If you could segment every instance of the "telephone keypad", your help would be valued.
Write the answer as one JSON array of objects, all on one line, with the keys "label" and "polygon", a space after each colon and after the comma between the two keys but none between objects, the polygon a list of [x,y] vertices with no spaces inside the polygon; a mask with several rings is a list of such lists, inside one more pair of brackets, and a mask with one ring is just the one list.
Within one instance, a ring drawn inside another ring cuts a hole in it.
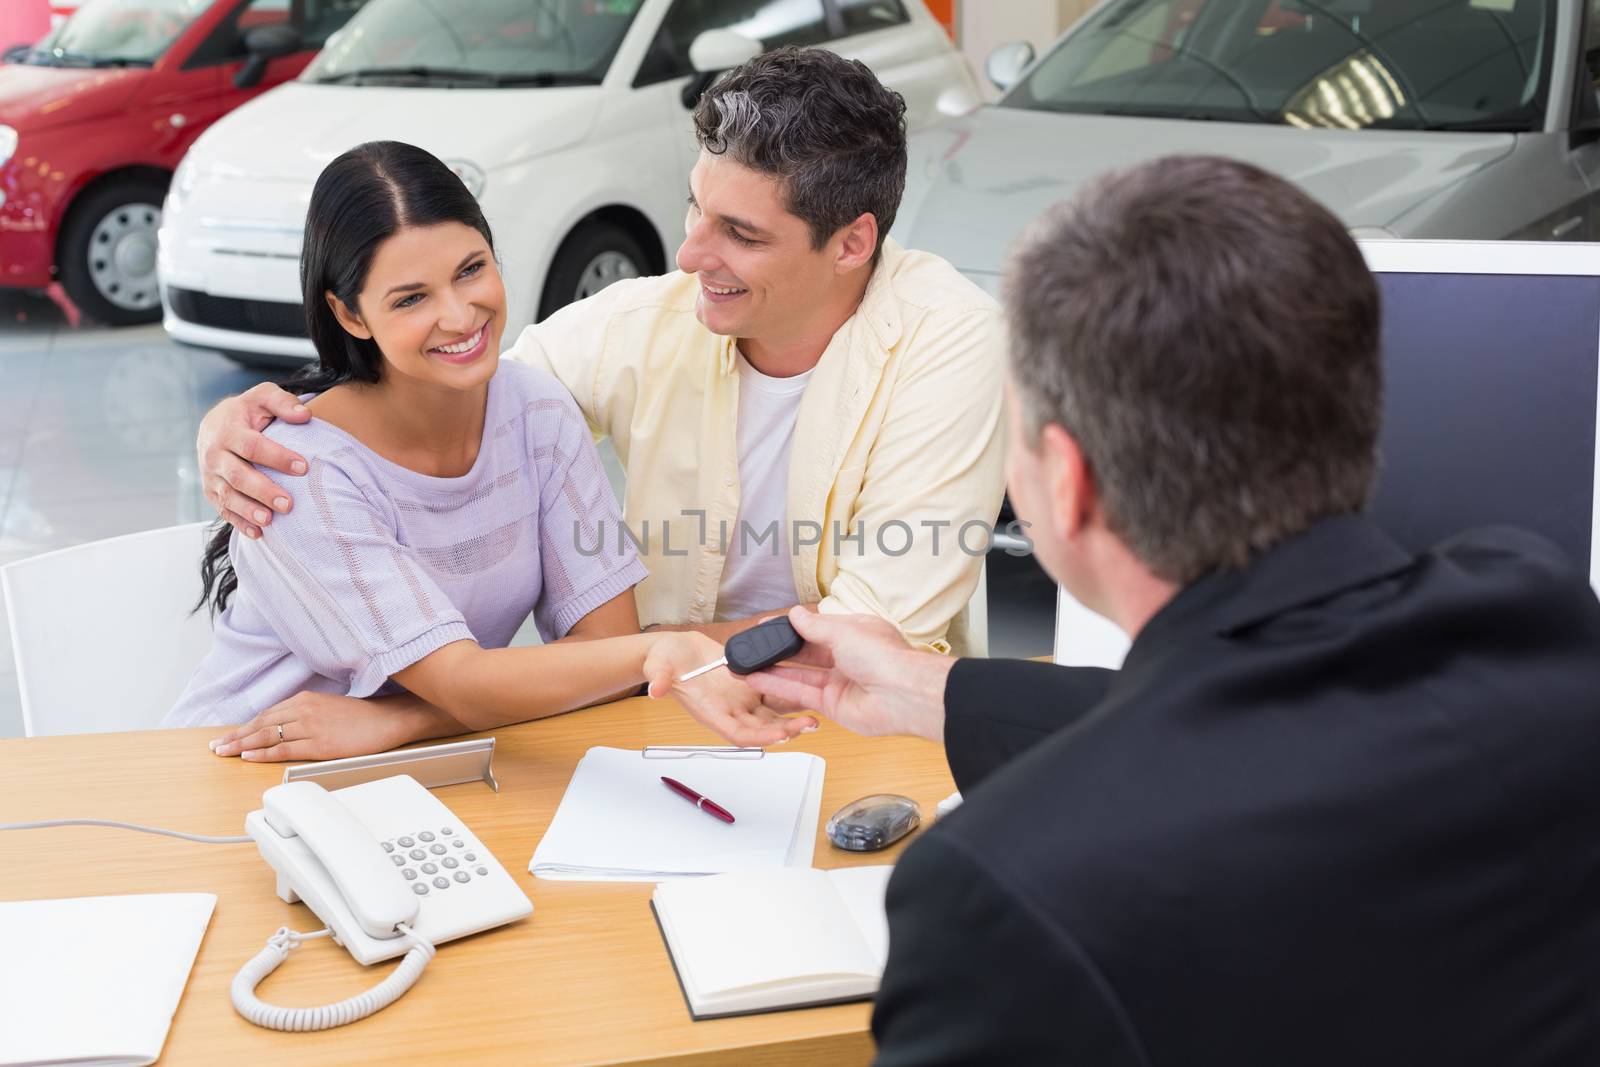
[{"label": "telephone keypad", "polygon": [[[432,889],[446,889],[455,884],[467,884],[473,880],[473,874],[486,878],[489,873],[487,866],[478,865],[471,871],[464,865],[475,865],[480,862],[475,852],[467,850],[465,841],[450,827],[443,827],[436,831],[424,830],[381,843],[414,893],[420,896],[428,894]],[[462,852],[451,854],[444,840]],[[440,865],[445,869],[441,874]]]}]

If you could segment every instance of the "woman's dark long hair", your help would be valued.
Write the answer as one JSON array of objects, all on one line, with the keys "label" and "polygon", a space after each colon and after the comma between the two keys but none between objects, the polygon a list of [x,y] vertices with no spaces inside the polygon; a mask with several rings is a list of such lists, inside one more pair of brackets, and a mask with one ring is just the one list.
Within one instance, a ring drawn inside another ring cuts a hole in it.
[{"label": "woman's dark long hair", "polygon": [[[376,341],[354,337],[339,323],[324,294],[330,293],[354,313],[358,311],[357,298],[364,288],[378,247],[402,228],[456,222],[475,228],[494,251],[492,233],[479,205],[458,176],[433,155],[415,146],[391,141],[364,143],[333,160],[318,177],[309,205],[300,262],[301,288],[309,335],[319,360],[283,385],[296,394],[318,394],[344,382],[378,383],[385,362]],[[224,610],[238,583],[228,553],[232,529],[220,522],[204,554],[201,567],[203,591],[195,611],[209,604],[214,613]]]}]

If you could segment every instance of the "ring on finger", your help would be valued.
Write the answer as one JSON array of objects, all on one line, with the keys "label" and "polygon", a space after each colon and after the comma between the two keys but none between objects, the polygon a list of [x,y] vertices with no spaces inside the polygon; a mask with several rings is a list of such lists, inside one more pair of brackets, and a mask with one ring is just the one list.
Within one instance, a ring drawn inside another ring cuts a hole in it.
[{"label": "ring on finger", "polygon": [[281,744],[285,741],[284,732],[284,728],[282,723],[278,723],[276,726],[277,734],[277,743]]}]

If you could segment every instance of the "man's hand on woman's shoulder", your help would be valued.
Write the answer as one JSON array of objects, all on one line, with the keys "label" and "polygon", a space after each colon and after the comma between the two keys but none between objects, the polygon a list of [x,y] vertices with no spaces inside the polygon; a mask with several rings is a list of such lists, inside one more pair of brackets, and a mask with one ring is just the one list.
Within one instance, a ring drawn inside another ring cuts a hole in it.
[{"label": "man's hand on woman's shoulder", "polygon": [[290,475],[304,475],[308,469],[304,458],[267,438],[262,431],[276,419],[302,424],[312,418],[308,409],[293,395],[270,383],[261,383],[240,395],[220,401],[201,421],[197,443],[199,467],[205,497],[229,524],[247,536],[257,540],[274,512],[287,513],[294,502],[280,487],[253,467],[254,463]]}]

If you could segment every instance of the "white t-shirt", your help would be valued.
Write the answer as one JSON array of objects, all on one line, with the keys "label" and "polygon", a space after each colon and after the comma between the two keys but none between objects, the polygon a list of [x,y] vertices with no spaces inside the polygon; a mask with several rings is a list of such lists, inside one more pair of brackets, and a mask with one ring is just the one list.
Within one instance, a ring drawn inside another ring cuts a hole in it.
[{"label": "white t-shirt", "polygon": [[740,381],[737,421],[737,437],[740,502],[739,518],[727,536],[727,554],[719,590],[716,615],[718,621],[746,618],[763,612],[783,610],[799,601],[792,570],[790,532],[786,504],[792,441],[801,399],[811,371],[786,378],[773,378],[758,372],[738,353],[737,364]]}]

